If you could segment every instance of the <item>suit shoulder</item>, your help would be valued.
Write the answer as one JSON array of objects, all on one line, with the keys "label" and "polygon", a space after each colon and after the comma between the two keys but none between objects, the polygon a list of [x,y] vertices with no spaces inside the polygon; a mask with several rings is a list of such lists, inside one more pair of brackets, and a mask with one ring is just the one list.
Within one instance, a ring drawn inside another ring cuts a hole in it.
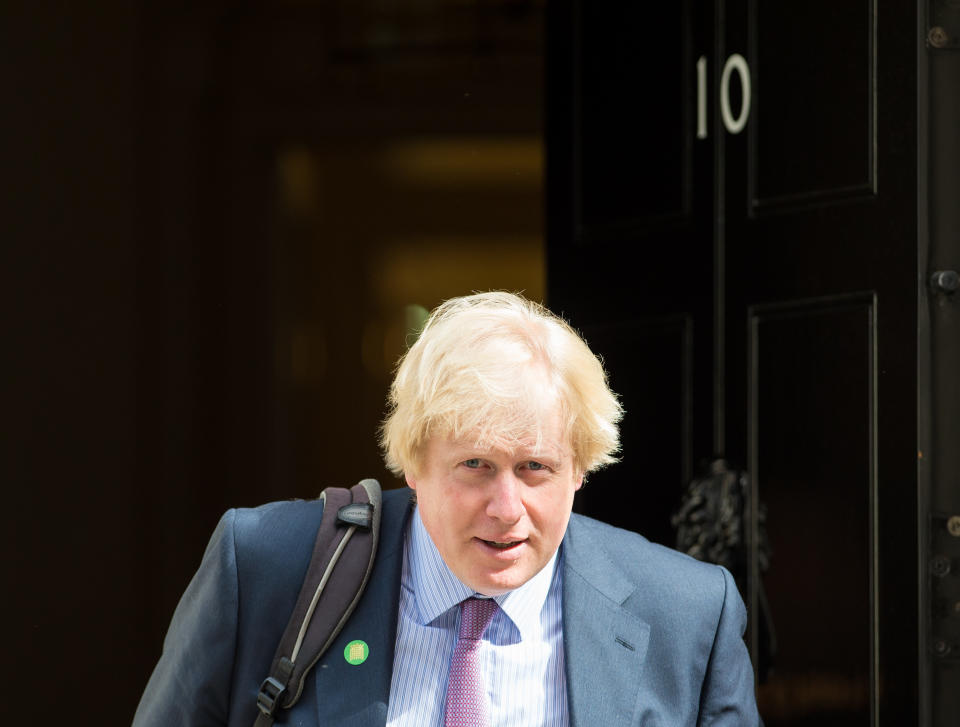
[{"label": "suit shoulder", "polygon": [[590,549],[603,553],[607,562],[618,576],[630,582],[640,584],[647,593],[654,592],[668,601],[676,599],[717,600],[722,603],[726,587],[723,569],[717,565],[703,562],[671,548],[650,541],[638,533],[613,526],[585,516],[573,515],[571,519],[572,529],[579,541],[588,541]]},{"label": "suit shoulder", "polygon": [[323,511],[323,503],[319,500],[301,500],[297,499],[271,502],[255,507],[237,508],[232,511],[237,539],[258,540],[268,537],[272,539],[291,529],[295,530],[312,527],[314,531],[319,524]]},{"label": "suit shoulder", "polygon": [[[305,570],[311,556],[318,529],[323,515],[324,505],[322,499],[306,500],[298,499],[272,502],[250,508],[238,508],[229,512],[224,520],[232,519],[232,527],[238,564],[242,568],[275,570],[279,567],[286,571],[301,575]],[[404,490],[383,491],[384,509],[409,500],[409,492]]]}]

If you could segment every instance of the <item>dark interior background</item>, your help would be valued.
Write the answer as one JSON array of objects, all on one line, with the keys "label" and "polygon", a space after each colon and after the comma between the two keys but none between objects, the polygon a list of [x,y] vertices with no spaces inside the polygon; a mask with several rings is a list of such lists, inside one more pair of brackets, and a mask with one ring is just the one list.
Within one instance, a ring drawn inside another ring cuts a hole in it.
[{"label": "dark interior background", "polygon": [[0,25],[2,204],[3,435],[0,477],[5,493],[3,694],[46,722],[128,723],[159,651],[167,622],[223,510],[287,497],[313,497],[324,487],[374,476],[389,487],[400,484],[381,464],[375,436],[392,367],[427,310],[449,296],[490,288],[524,290],[534,299],[544,298],[542,173],[543,1],[534,0],[259,2],[93,2],[5,2]]}]

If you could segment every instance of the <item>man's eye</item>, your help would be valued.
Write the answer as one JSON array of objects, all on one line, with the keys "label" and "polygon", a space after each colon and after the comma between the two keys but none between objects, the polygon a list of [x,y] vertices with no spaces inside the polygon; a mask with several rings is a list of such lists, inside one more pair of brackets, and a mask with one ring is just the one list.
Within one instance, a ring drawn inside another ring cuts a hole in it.
[{"label": "man's eye", "polygon": [[478,468],[482,465],[480,461],[477,457],[472,459],[468,459],[463,462],[464,466],[471,468]]},{"label": "man's eye", "polygon": [[547,467],[541,463],[534,461],[530,461],[527,465],[528,469],[533,470],[540,470],[547,469]]}]

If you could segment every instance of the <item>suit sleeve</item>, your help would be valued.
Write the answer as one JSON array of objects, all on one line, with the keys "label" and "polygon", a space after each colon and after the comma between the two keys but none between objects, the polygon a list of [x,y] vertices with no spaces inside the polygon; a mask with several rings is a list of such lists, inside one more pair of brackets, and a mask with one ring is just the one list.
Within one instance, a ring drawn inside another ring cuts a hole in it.
[{"label": "suit sleeve", "polygon": [[762,725],[758,715],[755,698],[754,675],[748,651],[743,639],[746,623],[746,610],[731,574],[725,568],[721,568],[724,580],[724,598],[701,695],[699,727],[750,727]]},{"label": "suit sleeve", "polygon": [[222,517],[206,549],[200,566],[177,606],[164,642],[162,655],[147,685],[133,720],[133,727],[224,727],[228,721],[231,682],[236,642],[238,602],[237,572],[234,539],[236,511],[231,510]]}]

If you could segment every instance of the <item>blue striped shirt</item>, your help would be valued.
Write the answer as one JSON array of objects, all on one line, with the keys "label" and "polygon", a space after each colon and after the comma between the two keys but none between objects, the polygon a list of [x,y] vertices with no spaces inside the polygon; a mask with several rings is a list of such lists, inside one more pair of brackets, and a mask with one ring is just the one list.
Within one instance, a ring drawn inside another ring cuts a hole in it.
[{"label": "blue striped shirt", "polygon": [[[568,726],[568,713],[562,637],[561,578],[557,553],[548,564],[523,586],[496,598],[499,608],[485,634],[480,651],[480,659],[492,725],[499,727]],[[456,578],[444,562],[415,509],[405,538],[397,635],[387,719],[388,727],[442,727],[447,678],[459,628],[459,602],[475,593]]]}]

